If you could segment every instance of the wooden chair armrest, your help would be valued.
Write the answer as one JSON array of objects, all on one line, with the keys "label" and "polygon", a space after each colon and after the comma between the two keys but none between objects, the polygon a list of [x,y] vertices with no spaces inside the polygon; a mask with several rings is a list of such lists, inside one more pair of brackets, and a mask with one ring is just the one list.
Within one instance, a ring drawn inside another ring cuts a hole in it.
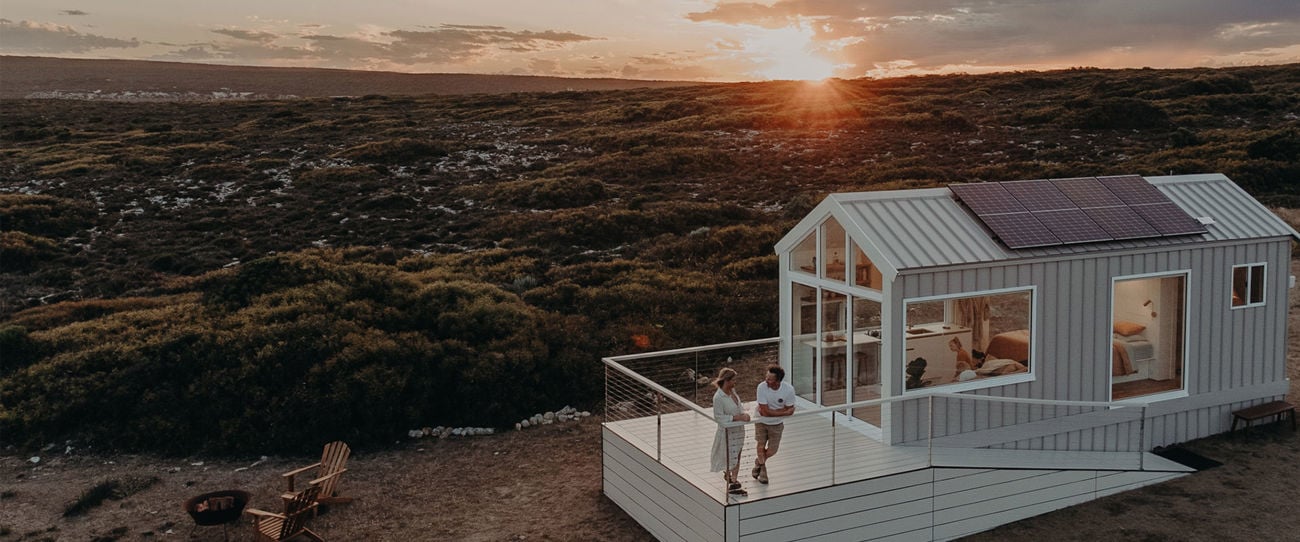
[{"label": "wooden chair armrest", "polygon": [[331,478],[335,478],[340,476],[349,470],[345,468],[332,473],[310,481],[309,484],[312,485],[318,485],[327,480]]},{"label": "wooden chair armrest", "polygon": [[282,474],[282,478],[286,480],[288,491],[294,491],[294,477],[299,474],[320,467],[321,463],[318,462],[313,464]]},{"label": "wooden chair armrest", "polygon": [[250,508],[245,510],[244,512],[254,516],[265,517],[276,517],[281,519],[285,519],[285,516],[282,514],[264,511],[259,509]]}]

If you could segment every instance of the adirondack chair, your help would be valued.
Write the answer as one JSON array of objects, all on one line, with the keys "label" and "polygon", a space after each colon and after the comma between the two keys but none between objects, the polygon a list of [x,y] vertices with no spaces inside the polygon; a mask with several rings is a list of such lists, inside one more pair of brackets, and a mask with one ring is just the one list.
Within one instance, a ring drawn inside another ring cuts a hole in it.
[{"label": "adirondack chair", "polygon": [[294,493],[295,481],[295,476],[316,469],[315,478],[311,480],[310,485],[320,485],[320,492],[316,502],[323,504],[341,504],[351,502],[352,497],[342,497],[337,495],[338,483],[342,473],[346,472],[346,462],[350,455],[350,447],[342,441],[336,441],[325,444],[320,462],[288,472],[281,476],[286,480],[287,492]]},{"label": "adirondack chair", "polygon": [[280,514],[256,509],[249,509],[245,511],[254,517],[254,524],[258,540],[267,540],[273,542],[280,542],[300,535],[317,542],[324,542],[323,538],[307,527],[307,521],[314,517],[318,498],[321,487],[311,484],[306,490],[295,493],[284,501],[284,513]]}]

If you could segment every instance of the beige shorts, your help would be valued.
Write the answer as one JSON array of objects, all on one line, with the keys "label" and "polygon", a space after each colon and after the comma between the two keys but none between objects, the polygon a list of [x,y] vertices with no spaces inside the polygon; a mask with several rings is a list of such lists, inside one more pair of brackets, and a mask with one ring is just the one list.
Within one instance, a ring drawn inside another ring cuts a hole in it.
[{"label": "beige shorts", "polygon": [[773,454],[778,450],[784,428],[783,424],[770,425],[761,423],[755,424],[755,433],[757,441],[757,447],[760,449],[766,448],[768,455]]}]

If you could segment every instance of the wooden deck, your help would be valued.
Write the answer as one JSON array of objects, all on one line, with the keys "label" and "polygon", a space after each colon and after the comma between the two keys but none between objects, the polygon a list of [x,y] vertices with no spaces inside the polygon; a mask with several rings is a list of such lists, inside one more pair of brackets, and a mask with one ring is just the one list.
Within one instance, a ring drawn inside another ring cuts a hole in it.
[{"label": "wooden deck", "polygon": [[[830,419],[823,416],[796,416],[787,421],[780,449],[768,464],[770,483],[763,485],[749,475],[754,459],[753,427],[746,427],[746,446],[742,455],[741,478],[749,495],[742,497],[727,495],[721,473],[709,472],[710,452],[716,427],[713,421],[694,412],[665,414],[658,425],[655,417],[639,418],[605,423],[606,429],[637,448],[651,460],[656,460],[678,477],[715,501],[725,505],[752,502],[848,483],[879,478],[935,467],[993,469],[1049,469],[1068,470],[1190,472],[1187,467],[1148,453],[1056,451],[912,446],[887,446],[859,431],[844,425],[832,426]],[[655,449],[658,436],[662,438],[661,450]]]}]

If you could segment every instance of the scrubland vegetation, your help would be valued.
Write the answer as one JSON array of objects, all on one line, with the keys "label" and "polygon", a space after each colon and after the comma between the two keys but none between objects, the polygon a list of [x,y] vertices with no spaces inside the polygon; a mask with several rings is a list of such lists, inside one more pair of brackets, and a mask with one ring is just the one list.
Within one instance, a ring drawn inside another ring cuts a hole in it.
[{"label": "scrubland vegetation", "polygon": [[320,441],[342,437],[360,447],[388,444],[409,428],[430,425],[509,425],[528,414],[569,404],[599,409],[603,355],[776,335],[776,239],[829,192],[941,186],[953,182],[1105,175],[1222,172],[1271,205],[1295,206],[1300,168],[1300,65],[1209,70],[1094,70],[805,83],[777,82],[620,91],[151,104],[32,100],[0,102],[0,432],[5,443],[28,447],[69,440],[88,448],[177,453],[318,449]]}]

